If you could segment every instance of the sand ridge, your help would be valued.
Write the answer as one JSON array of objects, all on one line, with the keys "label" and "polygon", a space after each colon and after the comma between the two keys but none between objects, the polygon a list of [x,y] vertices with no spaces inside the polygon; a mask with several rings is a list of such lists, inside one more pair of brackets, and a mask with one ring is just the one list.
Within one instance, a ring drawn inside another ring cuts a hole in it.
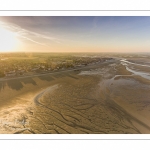
[{"label": "sand ridge", "polygon": [[[149,133],[150,131],[149,117],[148,116],[150,108],[148,104],[146,109],[142,109],[148,102],[149,93],[148,92],[150,85],[131,73],[117,60],[116,62],[97,65],[91,67],[76,71],[67,72],[39,77],[35,77],[30,80],[20,80],[23,86],[18,90],[12,86],[8,87],[7,85],[1,90],[1,94],[6,89],[12,91],[10,93],[13,98],[8,97],[6,98],[3,93],[1,97],[8,99],[8,103],[4,103],[3,109],[0,113],[2,118],[8,121],[13,121],[17,119],[17,124],[8,124],[4,125],[1,121],[1,133],[24,133],[55,134],[61,133],[62,134],[76,133],[85,134],[89,133],[92,134],[132,133]],[[138,92],[142,89],[142,93]]]}]

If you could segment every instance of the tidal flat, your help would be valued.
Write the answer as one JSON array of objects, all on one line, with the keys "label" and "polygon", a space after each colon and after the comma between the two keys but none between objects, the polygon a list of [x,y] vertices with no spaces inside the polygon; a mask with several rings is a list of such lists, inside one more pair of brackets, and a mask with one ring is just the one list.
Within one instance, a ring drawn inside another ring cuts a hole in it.
[{"label": "tidal flat", "polygon": [[[123,58],[115,59],[108,61],[85,67],[80,69],[69,71],[59,72],[42,76],[35,76],[26,78],[14,79],[6,81],[0,81],[0,133],[31,134],[106,134],[131,134],[150,133],[150,98],[150,80],[143,77],[128,70],[127,67],[135,71],[144,72],[148,74],[150,73],[148,67],[125,63],[124,65],[120,60]],[[139,58],[134,58],[134,63],[140,63]],[[144,64],[144,58],[142,58],[142,64]],[[126,60],[130,60],[126,56]],[[145,59],[147,64],[148,59]]]}]

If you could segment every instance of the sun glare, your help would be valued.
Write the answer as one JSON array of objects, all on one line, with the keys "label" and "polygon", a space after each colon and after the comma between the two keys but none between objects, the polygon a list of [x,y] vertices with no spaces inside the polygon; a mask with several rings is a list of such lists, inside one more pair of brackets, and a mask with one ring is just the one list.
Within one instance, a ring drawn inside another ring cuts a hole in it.
[{"label": "sun glare", "polygon": [[1,26],[0,27],[0,52],[10,52],[14,51],[14,49],[17,45],[18,39],[17,41],[16,34],[8,30]]}]

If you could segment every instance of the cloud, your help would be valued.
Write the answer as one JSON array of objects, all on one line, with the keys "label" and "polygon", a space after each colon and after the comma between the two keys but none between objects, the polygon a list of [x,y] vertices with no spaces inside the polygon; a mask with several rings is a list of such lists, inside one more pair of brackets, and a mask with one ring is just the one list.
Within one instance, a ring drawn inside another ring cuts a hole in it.
[{"label": "cloud", "polygon": [[23,38],[28,40],[32,42],[40,45],[47,46],[46,44],[40,43],[31,39],[24,36],[20,36]]},{"label": "cloud", "polygon": [[[19,26],[15,24],[8,23],[2,22],[0,20],[0,25],[4,26],[3,27],[8,29],[12,31],[13,32],[15,32],[17,36],[25,39],[34,43],[45,46],[50,46],[45,43],[40,42],[44,40],[42,39],[51,40],[49,41],[54,42],[60,44],[61,44],[60,39],[54,37],[48,36],[34,32],[30,31],[20,27],[21,26]],[[38,37],[38,41],[37,39]]]}]

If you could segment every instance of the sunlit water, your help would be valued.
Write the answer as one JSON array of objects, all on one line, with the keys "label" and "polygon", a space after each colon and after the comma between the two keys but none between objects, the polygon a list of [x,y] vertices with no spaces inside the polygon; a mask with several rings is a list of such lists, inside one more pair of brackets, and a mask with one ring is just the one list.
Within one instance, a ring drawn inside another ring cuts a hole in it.
[{"label": "sunlit water", "polygon": [[135,63],[128,61],[125,59],[121,59],[123,60],[119,60],[122,62],[135,65],[146,67],[150,67],[150,65],[146,65]]},{"label": "sunlit water", "polygon": [[139,66],[146,67],[150,67],[149,65],[144,65],[130,62],[124,59],[125,60],[121,60],[121,64],[125,66],[128,71],[136,75],[138,75],[146,79],[150,80],[150,74],[148,73],[143,72],[139,71],[136,71],[128,67],[128,64],[138,65]]}]

